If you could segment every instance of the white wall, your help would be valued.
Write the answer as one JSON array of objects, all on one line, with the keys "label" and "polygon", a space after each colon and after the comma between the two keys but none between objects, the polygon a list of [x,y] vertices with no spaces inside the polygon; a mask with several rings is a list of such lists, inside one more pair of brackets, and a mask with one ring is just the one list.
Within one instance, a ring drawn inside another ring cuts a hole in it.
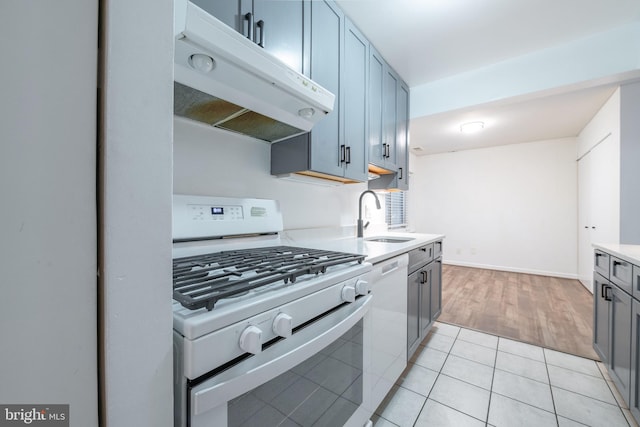
[{"label": "white wall", "polygon": [[409,201],[409,211],[412,227],[418,232],[438,232],[446,235],[443,258],[446,263],[477,267],[575,278],[577,273],[576,244],[577,189],[576,138],[559,139],[419,157],[415,157]]},{"label": "white wall", "polygon": [[284,229],[348,226],[355,225],[358,213],[358,196],[366,188],[366,184],[353,184],[328,187],[312,184],[287,181],[275,177],[270,174],[270,146],[258,140],[220,130],[184,119],[176,118],[174,122],[174,193],[236,197],[266,198],[279,200],[284,218]]},{"label": "white wall", "polygon": [[0,84],[0,269],[2,276],[0,287],[0,404],[70,404],[71,426],[98,426],[97,305],[96,108],[98,1],[76,0],[42,1],[38,0],[0,1],[0,51],[3,55]]},{"label": "white wall", "polygon": [[[172,307],[171,234],[173,87],[173,1],[144,0],[140,1],[112,0],[103,3],[102,50],[105,60],[102,83],[101,194],[101,249],[100,258],[102,317],[102,410],[101,427],[173,427]],[[76,22],[68,24],[73,29]]]}]

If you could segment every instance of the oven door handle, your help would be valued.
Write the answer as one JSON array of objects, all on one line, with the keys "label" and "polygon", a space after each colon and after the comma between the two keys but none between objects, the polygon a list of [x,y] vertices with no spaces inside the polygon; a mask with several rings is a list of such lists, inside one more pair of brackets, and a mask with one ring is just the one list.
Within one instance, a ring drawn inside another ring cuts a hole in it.
[{"label": "oven door handle", "polygon": [[287,371],[313,356],[347,332],[361,319],[365,316],[370,307],[372,295],[368,295],[357,299],[356,301],[304,328],[292,336],[266,349],[259,354],[251,357],[245,361],[192,388],[191,393],[191,414],[200,415],[225,403],[240,395],[249,391]]}]

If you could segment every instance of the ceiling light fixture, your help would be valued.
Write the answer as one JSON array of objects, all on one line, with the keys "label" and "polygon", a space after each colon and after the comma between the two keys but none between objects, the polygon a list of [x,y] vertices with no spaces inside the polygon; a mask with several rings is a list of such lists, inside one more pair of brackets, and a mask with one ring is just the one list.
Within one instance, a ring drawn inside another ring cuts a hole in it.
[{"label": "ceiling light fixture", "polygon": [[469,122],[465,123],[460,126],[460,131],[463,133],[475,133],[481,131],[484,127],[484,122],[480,121],[475,121],[473,122]]}]

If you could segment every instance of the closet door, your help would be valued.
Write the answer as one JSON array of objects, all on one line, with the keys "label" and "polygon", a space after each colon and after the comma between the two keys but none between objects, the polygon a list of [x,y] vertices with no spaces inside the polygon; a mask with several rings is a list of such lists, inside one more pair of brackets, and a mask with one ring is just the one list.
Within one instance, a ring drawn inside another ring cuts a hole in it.
[{"label": "closet door", "polygon": [[620,225],[620,150],[619,139],[614,135],[610,135],[594,147],[578,161],[578,278],[588,289],[592,290],[593,255],[594,251],[592,243],[619,243]]}]

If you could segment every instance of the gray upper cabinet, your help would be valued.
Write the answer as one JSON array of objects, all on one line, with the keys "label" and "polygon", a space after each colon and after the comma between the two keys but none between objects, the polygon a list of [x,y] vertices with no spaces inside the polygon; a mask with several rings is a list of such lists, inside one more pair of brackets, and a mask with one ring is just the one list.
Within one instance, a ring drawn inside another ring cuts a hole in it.
[{"label": "gray upper cabinet", "polygon": [[271,173],[275,175],[291,173],[296,173],[331,179],[347,183],[368,181],[368,148],[367,143],[368,127],[367,116],[368,88],[368,41],[344,15],[342,11],[330,0],[305,1],[305,26],[309,32],[304,44],[306,49],[304,70],[309,77],[336,95],[334,110],[315,125],[311,132],[271,145]]},{"label": "gray upper cabinet", "polygon": [[369,71],[369,162],[374,165],[382,167],[384,163],[385,146],[383,146],[383,126],[382,122],[383,90],[383,78],[385,67],[385,62],[381,55],[370,45]]},{"label": "gray upper cabinet", "polygon": [[[367,182],[371,164],[388,172],[384,179],[369,181],[370,188],[385,188],[408,189],[408,151],[409,89],[332,0],[304,0],[302,4],[302,72],[336,95],[334,110],[314,126],[311,132],[278,142],[271,146],[271,174],[278,175],[294,173],[335,180],[346,183]],[[268,1],[262,0],[264,4],[292,2]],[[258,10],[254,0],[253,11]],[[377,181],[378,186],[370,186]]]},{"label": "gray upper cabinet", "polygon": [[409,134],[409,89],[404,83],[400,82],[398,88],[397,105],[396,148],[397,180],[395,188],[402,190],[409,190],[409,154],[408,150]]},{"label": "gray upper cabinet", "polygon": [[302,73],[303,69],[303,10],[304,4],[303,0],[292,1],[276,0],[231,0],[227,1],[213,0],[191,0],[197,5],[245,36],[288,65],[295,70]]},{"label": "gray upper cabinet", "polygon": [[399,78],[387,64],[379,53],[371,45],[370,49],[369,68],[370,79],[369,118],[370,122],[369,153],[369,163],[384,170],[392,172],[396,171],[396,129],[397,107],[397,89]]},{"label": "gray upper cabinet", "polygon": [[345,166],[345,177],[360,181],[366,181],[368,177],[368,147],[367,143],[368,129],[367,113],[368,89],[367,73],[368,63],[368,41],[355,27],[349,19],[345,19],[345,35],[344,82],[344,134]]},{"label": "gray upper cabinet", "polygon": [[341,149],[342,142],[341,129],[342,119],[341,115],[344,101],[340,78],[341,63],[344,57],[343,44],[344,14],[335,4],[324,1],[310,1],[311,34],[310,39],[310,78],[336,95],[334,110],[315,125],[311,133],[311,170],[341,177],[344,173],[344,165],[346,161],[346,150]]},{"label": "gray upper cabinet", "polygon": [[384,60],[380,54],[371,45],[370,49],[369,66],[370,81],[369,86],[369,161],[372,171],[383,175],[379,178],[369,182],[369,189],[391,189],[408,190],[409,184],[408,162],[409,122],[409,88],[399,77]]},{"label": "gray upper cabinet", "polygon": [[385,66],[383,77],[382,131],[384,154],[384,160],[382,166],[387,170],[397,171],[396,158],[396,139],[397,135],[396,131],[397,111],[397,90],[399,83],[399,78],[389,66]]}]

